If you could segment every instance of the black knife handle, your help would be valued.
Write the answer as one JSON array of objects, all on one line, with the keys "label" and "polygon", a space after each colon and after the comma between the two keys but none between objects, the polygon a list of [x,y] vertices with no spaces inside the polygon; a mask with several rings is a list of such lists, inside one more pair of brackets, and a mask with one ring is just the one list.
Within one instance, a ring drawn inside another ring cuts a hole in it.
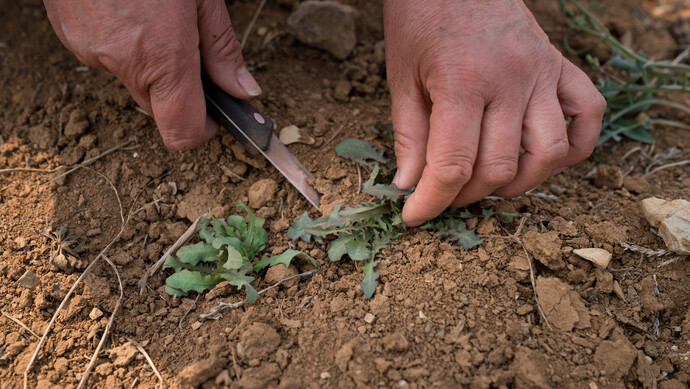
[{"label": "black knife handle", "polygon": [[206,101],[207,111],[210,116],[229,131],[243,146],[250,154],[255,155],[259,154],[253,145],[248,141],[247,136],[263,151],[268,150],[272,136],[273,122],[254,108],[249,102],[231,96],[214,84],[206,74],[202,71],[201,78]]}]

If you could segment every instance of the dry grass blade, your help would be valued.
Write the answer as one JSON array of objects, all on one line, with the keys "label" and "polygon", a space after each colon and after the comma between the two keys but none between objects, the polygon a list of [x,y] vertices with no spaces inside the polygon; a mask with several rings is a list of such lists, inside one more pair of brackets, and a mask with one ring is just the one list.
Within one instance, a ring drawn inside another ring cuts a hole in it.
[{"label": "dry grass blade", "polygon": [[[118,241],[133,214],[130,212],[125,220],[121,200],[118,192],[110,180],[102,174],[92,169],[87,169],[99,175],[107,181],[114,191],[120,208],[120,214],[122,222],[121,229],[117,234],[101,251],[91,262],[71,287],[54,313],[39,342],[24,372],[23,379],[23,385],[24,389],[28,389],[28,375],[42,347],[45,343],[50,332],[59,314],[64,308],[77,287],[80,283],[90,272],[93,268],[111,247],[114,244]],[[145,188],[157,179],[166,175],[166,173],[150,181],[138,192],[133,201],[133,207],[139,197]]]},{"label": "dry grass blade", "polygon": [[149,364],[159,380],[161,387],[165,387],[165,382],[162,376],[150,357],[141,344],[135,340],[127,337],[128,336],[123,336],[127,341],[132,342],[137,349],[145,358]]},{"label": "dry grass blade", "polygon": [[661,170],[673,167],[686,165],[690,164],[690,160],[683,160],[685,161],[680,161],[660,166],[644,174],[642,177],[645,178]]},{"label": "dry grass blade", "polygon": [[124,301],[124,290],[119,272],[116,267],[107,256],[103,255],[103,259],[111,266],[115,273],[119,284],[120,296],[115,306],[101,338],[84,373],[83,374],[77,389],[81,389],[85,387],[91,372],[94,366],[100,352],[110,332],[114,319],[118,312],[122,302]]},{"label": "dry grass blade", "polygon": [[266,3],[267,0],[261,0],[261,1],[250,22],[247,28],[244,33],[241,44],[241,49],[243,50],[250,35],[254,25],[258,17]]},{"label": "dry grass blade", "polygon": [[6,173],[21,172],[25,172],[46,173],[53,173],[59,170],[63,166],[58,166],[58,167],[51,169],[47,169],[25,168],[16,168],[0,169],[0,174]]},{"label": "dry grass blade", "polygon": [[[135,142],[138,139],[135,137],[131,137],[128,141],[109,149],[103,152],[98,155],[88,159],[73,167],[65,172],[58,175],[46,182],[40,185],[42,186],[54,181],[60,178],[68,175],[75,171],[92,163],[114,152],[124,148],[131,143]],[[61,167],[55,168],[57,169]]]},{"label": "dry grass blade", "polygon": [[180,332],[183,332],[183,328],[182,325],[184,320],[188,315],[196,306],[201,294],[197,294],[197,296],[192,305],[186,311],[179,321],[178,326],[180,330]]},{"label": "dry grass blade", "polygon": [[658,257],[671,255],[676,253],[669,250],[663,249],[654,250],[628,242],[621,242],[620,244],[625,250],[633,252],[641,253],[648,257]]},{"label": "dry grass blade", "polygon": [[40,339],[40,337],[27,326],[22,322],[19,319],[15,318],[4,311],[0,311],[3,315],[14,322],[26,331],[36,337]]},{"label": "dry grass blade", "polygon": [[[236,309],[242,307],[247,301],[246,299],[235,303],[229,303],[221,302],[216,306],[205,312],[200,315],[200,318],[205,319],[210,319],[217,320],[222,317],[222,311],[228,309]],[[280,285],[284,282],[297,278],[307,277],[312,275],[318,270],[314,269],[309,271],[287,277],[280,280],[274,284],[258,292],[258,295],[261,295],[270,290],[275,288]]]},{"label": "dry grass blade", "polygon": [[154,265],[149,268],[145,274],[138,283],[140,290],[140,294],[144,292],[149,277],[153,275],[165,262],[165,260],[183,244],[191,238],[194,233],[197,229],[199,222],[204,215],[200,215],[194,222],[163,255]]}]

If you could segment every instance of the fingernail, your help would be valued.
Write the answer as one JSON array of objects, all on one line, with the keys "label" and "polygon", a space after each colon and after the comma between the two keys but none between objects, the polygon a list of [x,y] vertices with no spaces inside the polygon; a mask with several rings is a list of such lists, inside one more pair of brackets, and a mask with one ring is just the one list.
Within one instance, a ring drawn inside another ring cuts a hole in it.
[{"label": "fingernail", "polygon": [[399,171],[398,173],[397,170],[392,181],[392,185],[393,184],[400,189],[398,186]]},{"label": "fingernail", "polygon": [[243,89],[251,96],[256,96],[260,95],[262,91],[260,87],[255,79],[248,70],[246,66],[243,66],[239,69],[238,69],[236,74],[238,82]]}]

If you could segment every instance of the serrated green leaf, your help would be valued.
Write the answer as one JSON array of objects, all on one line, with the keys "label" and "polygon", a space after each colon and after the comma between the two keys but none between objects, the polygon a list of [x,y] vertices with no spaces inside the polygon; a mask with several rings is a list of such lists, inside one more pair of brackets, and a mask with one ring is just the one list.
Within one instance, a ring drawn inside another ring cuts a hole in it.
[{"label": "serrated green leaf", "polygon": [[450,240],[456,242],[467,250],[483,242],[477,235],[476,237],[474,230],[467,230],[465,221],[448,217],[443,217],[440,219],[436,219],[422,226],[423,229],[431,229],[436,230],[435,236],[441,236],[446,237]]},{"label": "serrated green leaf", "polygon": [[376,184],[375,181],[379,172],[379,165],[377,164],[372,172],[370,179],[365,182],[362,187],[364,192],[383,200],[386,199],[394,201],[398,201],[405,196],[410,194],[413,190],[399,190],[395,184]]},{"label": "serrated green leaf", "polygon": [[353,238],[349,235],[342,234],[338,238],[331,242],[331,245],[328,251],[328,256],[331,261],[337,261],[341,260],[342,256],[347,253],[346,244]]},{"label": "serrated green leaf", "polygon": [[253,303],[258,299],[259,295],[255,288],[249,283],[245,283],[246,300],[250,303]]},{"label": "serrated green leaf", "polygon": [[229,270],[237,270],[242,266],[243,262],[247,261],[237,249],[231,245],[226,245],[226,249],[228,256],[227,261],[223,264],[223,268]]},{"label": "serrated green leaf", "polygon": [[229,226],[238,231],[239,235],[242,236],[246,234],[247,230],[247,224],[245,220],[242,216],[236,215],[232,215],[228,217],[227,222],[228,226]]},{"label": "serrated green leaf", "polygon": [[371,258],[371,251],[368,247],[368,240],[360,236],[356,236],[351,238],[345,245],[346,250],[351,259],[357,261],[366,260]]},{"label": "serrated green leaf", "polygon": [[255,278],[251,276],[247,276],[244,272],[230,271],[223,271],[220,275],[221,278],[227,280],[231,285],[236,286],[239,290],[244,286],[247,296],[247,300],[251,303],[255,302],[258,297],[258,294],[251,284],[251,283]]},{"label": "serrated green leaf", "polygon": [[228,245],[238,249],[241,245],[241,241],[237,238],[233,236],[221,236],[213,239],[212,243],[211,243],[213,247],[217,249],[221,249],[224,245]]},{"label": "serrated green leaf", "polygon": [[360,163],[364,163],[368,160],[372,160],[384,163],[387,161],[383,156],[383,151],[376,150],[370,143],[357,139],[350,139],[346,139],[340,142],[335,148],[336,153],[341,157]]},{"label": "serrated green leaf", "polygon": [[254,272],[258,272],[267,267],[273,266],[281,263],[288,267],[290,266],[292,260],[296,257],[303,257],[309,259],[314,266],[316,266],[316,263],[314,259],[305,253],[301,251],[292,249],[288,249],[281,254],[269,257],[265,257],[255,263],[253,267]]},{"label": "serrated green leaf", "polygon": [[198,242],[200,243],[181,247],[177,252],[177,258],[182,262],[192,265],[196,265],[200,262],[210,262],[218,259],[220,251],[209,244],[204,242]]},{"label": "serrated green leaf", "polygon": [[186,294],[192,291],[200,293],[207,289],[211,289],[220,282],[220,278],[208,275],[204,276],[198,272],[194,272],[184,269],[169,276],[166,280],[166,284],[168,287],[176,289]]},{"label": "serrated green leaf", "polygon": [[169,255],[166,259],[164,264],[162,268],[164,270],[170,268],[171,268],[176,272],[181,270],[184,266],[184,264],[178,259],[175,256]]},{"label": "serrated green leaf", "polygon": [[209,226],[210,221],[206,219],[202,219],[200,223],[201,228],[199,233],[201,238],[207,243],[211,243],[215,236],[215,235],[212,229],[207,227]]},{"label": "serrated green leaf", "polygon": [[364,277],[360,283],[360,285],[365,296],[369,299],[372,297],[375,292],[378,285],[378,279],[381,273],[374,268],[379,264],[380,260],[371,259],[364,264],[361,268],[364,273]]},{"label": "serrated green leaf", "polygon": [[166,285],[165,288],[166,293],[173,295],[183,297],[181,296],[185,296],[189,293],[184,292],[180,290]]}]

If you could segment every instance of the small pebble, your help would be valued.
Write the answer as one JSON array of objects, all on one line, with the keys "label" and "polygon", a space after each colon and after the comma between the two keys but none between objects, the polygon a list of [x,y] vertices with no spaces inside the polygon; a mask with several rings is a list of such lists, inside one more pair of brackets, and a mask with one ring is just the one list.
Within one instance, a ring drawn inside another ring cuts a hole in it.
[{"label": "small pebble", "polygon": [[367,313],[364,318],[364,321],[369,324],[371,324],[373,323],[375,319],[375,315],[371,314],[372,313]]},{"label": "small pebble", "polygon": [[96,320],[103,316],[103,312],[99,309],[95,307],[94,307],[89,314],[89,316],[92,320]]},{"label": "small pebble", "polygon": [[195,322],[191,324],[192,329],[195,330],[199,329],[202,325],[202,323],[198,321],[195,321]]},{"label": "small pebble", "polygon": [[320,378],[326,380],[324,379],[328,379],[331,378],[331,374],[328,372],[323,372],[320,374]]}]

